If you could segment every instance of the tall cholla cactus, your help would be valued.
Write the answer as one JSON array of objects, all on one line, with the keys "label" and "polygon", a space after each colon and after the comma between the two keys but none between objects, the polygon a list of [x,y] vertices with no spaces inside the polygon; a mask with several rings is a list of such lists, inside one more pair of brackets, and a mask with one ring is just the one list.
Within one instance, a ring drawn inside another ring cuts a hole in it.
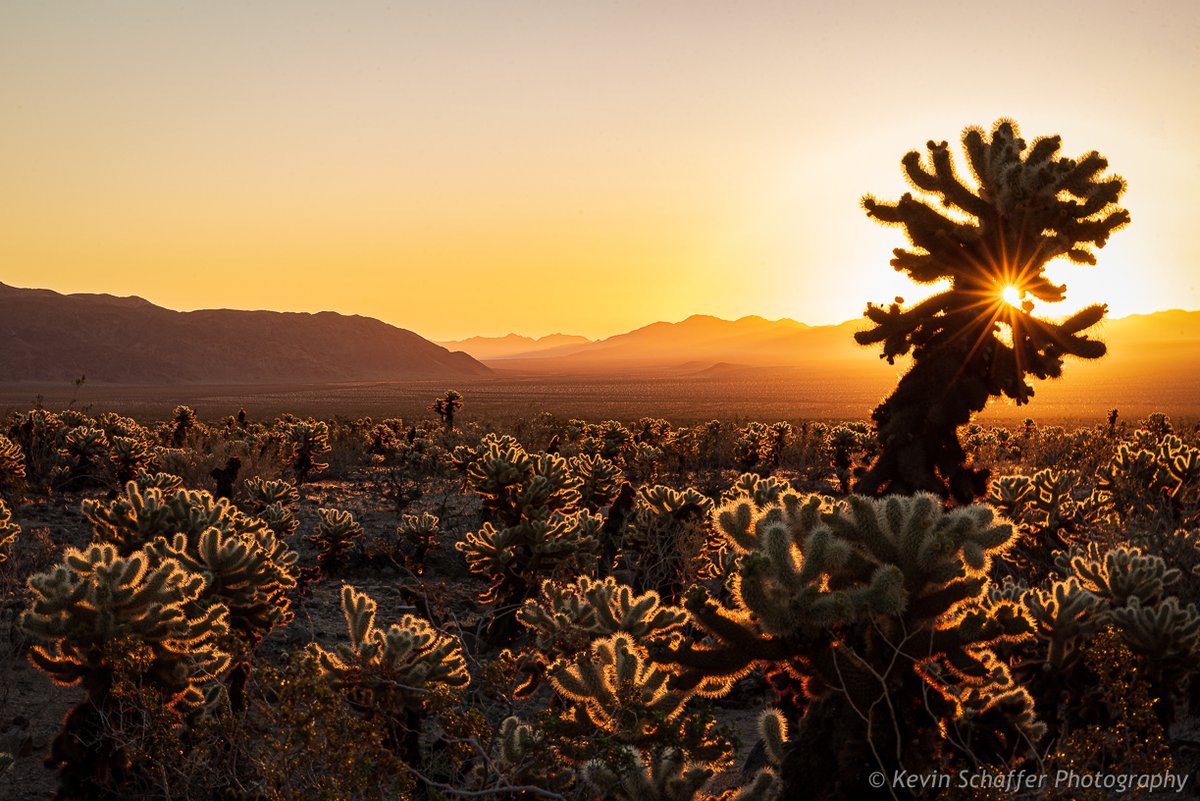
[{"label": "tall cholla cactus", "polygon": [[170,440],[171,447],[180,448],[185,444],[188,434],[196,427],[198,419],[195,411],[185,405],[175,407],[171,421],[172,426]]},{"label": "tall cholla cactus", "polygon": [[[1103,174],[1108,162],[1093,150],[1079,159],[1061,158],[1059,136],[1041,137],[1028,146],[1012,122],[1001,119],[987,136],[980,128],[968,128],[961,139],[974,182],[965,184],[956,172],[947,142],[929,142],[927,160],[914,150],[901,159],[905,173],[920,195],[908,194],[892,205],[867,196],[862,203],[869,216],[885,224],[904,226],[913,250],[896,249],[891,265],[922,285],[948,279],[951,287],[905,310],[900,299],[886,308],[869,304],[865,314],[874,327],[854,335],[860,345],[880,344],[889,363],[911,351],[915,360],[892,394],[872,414],[882,451],[854,489],[865,494],[932,492],[966,502],[985,493],[987,472],[965,466],[966,455],[957,438],[957,429],[984,408],[989,398],[1004,395],[1023,405],[1034,395],[1026,375],[1043,379],[1061,376],[1064,356],[1093,359],[1104,355],[1106,346],[1082,333],[1102,319],[1107,307],[1091,305],[1057,325],[1034,317],[1031,299],[1017,307],[1004,298],[1011,289],[1050,304],[1064,300],[1066,287],[1053,284],[1044,273],[1050,262],[1062,256],[1075,263],[1095,264],[1094,250],[1103,247],[1112,232],[1130,221],[1129,213],[1115,205],[1125,186],[1121,178]],[[1000,338],[1000,323],[1008,327],[1010,341]]]},{"label": "tall cholla cactus", "polygon": [[460,688],[466,686],[470,679],[458,638],[440,632],[423,619],[408,614],[384,631],[375,626],[376,601],[345,584],[342,589],[341,602],[350,637],[350,644],[339,644],[332,653],[314,644],[311,649],[319,664],[347,694],[353,705],[369,716],[381,719],[388,728],[391,744],[403,758],[419,759],[418,737],[420,720],[428,711],[429,693],[437,687]]},{"label": "tall cholla cactus", "polygon": [[[971,690],[986,691],[970,705],[976,711],[989,700],[1020,708],[1009,722],[1014,727],[1030,724],[1028,696],[1016,687],[992,649],[999,643],[1028,637],[1032,628],[1021,606],[1013,600],[982,608],[991,558],[1008,548],[1016,533],[988,507],[972,506],[946,512],[937,497],[927,494],[874,500],[855,495],[834,506],[825,498],[787,492],[774,504],[763,507],[748,496],[729,501],[716,512],[717,527],[731,548],[742,552],[730,607],[713,601],[700,587],[689,591],[683,604],[710,641],[678,638],[657,645],[656,658],[683,669],[680,685],[716,695],[757,664],[766,668],[780,688],[802,687],[810,700],[785,771],[785,797],[817,798],[826,792],[871,794],[871,790],[845,778],[881,756],[880,770],[889,770],[893,753],[909,769],[934,762],[942,723],[960,721],[970,710],[962,703]],[[915,709],[903,699],[927,698],[928,708]],[[909,732],[903,742],[892,742],[891,731]],[[811,773],[803,791],[797,785],[800,773]]]},{"label": "tall cholla cactus", "polygon": [[52,746],[48,763],[61,767],[61,798],[118,798],[117,786],[127,774],[129,761],[121,743],[121,732],[112,730],[113,688],[118,679],[131,680],[144,692],[156,694],[168,710],[184,711],[205,701],[204,687],[229,665],[229,657],[218,644],[227,637],[226,608],[219,603],[194,611],[205,583],[201,576],[185,571],[173,560],[158,562],[144,551],[122,558],[113,545],[94,545],[84,551],[69,549],[61,566],[30,578],[31,606],[20,617],[19,626],[41,643],[30,651],[30,660],[59,684],[83,684],[87,697],[71,711]]},{"label": "tall cholla cactus", "polygon": [[457,390],[449,389],[440,397],[434,400],[428,408],[441,418],[446,432],[454,430],[454,419],[458,411],[463,407],[462,396]]}]

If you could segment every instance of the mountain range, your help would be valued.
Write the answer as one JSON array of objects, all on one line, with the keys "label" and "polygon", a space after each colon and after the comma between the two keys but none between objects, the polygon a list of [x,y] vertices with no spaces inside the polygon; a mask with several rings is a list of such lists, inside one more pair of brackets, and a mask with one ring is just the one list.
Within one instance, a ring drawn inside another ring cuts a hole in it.
[{"label": "mountain range", "polygon": [[371,318],[324,312],[314,314],[265,311],[208,310],[183,312],[158,307],[141,298],[93,294],[64,295],[45,289],[22,289],[0,284],[0,382],[66,382],[85,376],[89,382],[148,385],[199,384],[314,384],[430,378],[479,377],[491,374],[488,368],[466,353],[450,351],[408,331]]}]

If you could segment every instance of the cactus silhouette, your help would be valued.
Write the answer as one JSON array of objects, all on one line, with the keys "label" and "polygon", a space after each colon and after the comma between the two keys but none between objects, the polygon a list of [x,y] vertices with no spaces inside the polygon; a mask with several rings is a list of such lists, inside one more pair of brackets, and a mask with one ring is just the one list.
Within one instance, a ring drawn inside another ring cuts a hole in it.
[{"label": "cactus silhouette", "polygon": [[454,430],[454,421],[456,413],[463,407],[462,394],[453,389],[448,389],[443,395],[432,402],[428,408],[441,418],[446,432]]},{"label": "cactus silhouette", "polygon": [[[862,202],[869,216],[885,224],[903,226],[913,249],[895,249],[891,265],[921,284],[949,280],[950,287],[906,309],[901,299],[887,307],[868,305],[865,315],[874,327],[854,335],[860,345],[882,344],[881,357],[889,361],[912,352],[913,364],[894,390],[872,413],[881,452],[855,486],[857,492],[870,495],[927,491],[966,502],[985,494],[987,472],[969,467],[956,431],[993,397],[1006,396],[1023,405],[1035,394],[1025,376],[1043,379],[1061,376],[1064,356],[1094,359],[1104,355],[1106,346],[1082,333],[1102,319],[1107,307],[1093,304],[1058,324],[1034,317],[1031,297],[1050,304],[1064,299],[1066,287],[1052,283],[1044,273],[1050,262],[1062,256],[1076,263],[1095,264],[1094,249],[1103,247],[1112,232],[1130,221],[1129,213],[1115,205],[1125,185],[1121,178],[1103,174],[1108,162],[1093,150],[1079,159],[1061,158],[1059,136],[1040,137],[1028,147],[1012,121],[1000,120],[988,135],[979,128],[967,128],[962,141],[975,186],[969,186],[957,176],[947,142],[928,142],[928,160],[914,150],[902,158],[904,172],[921,197],[906,193],[895,203],[883,203],[868,195]],[[1011,286],[1024,298],[1020,309],[1005,300],[1004,294]]]}]

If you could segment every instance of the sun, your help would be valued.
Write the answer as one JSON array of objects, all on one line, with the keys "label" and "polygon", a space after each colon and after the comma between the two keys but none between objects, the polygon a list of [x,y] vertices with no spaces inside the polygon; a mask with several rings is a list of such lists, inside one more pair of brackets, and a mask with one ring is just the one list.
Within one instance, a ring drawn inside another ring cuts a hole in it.
[{"label": "sun", "polygon": [[1016,286],[1008,285],[1003,288],[1001,294],[1001,298],[1009,305],[1016,308],[1020,308],[1022,304],[1021,291]]}]

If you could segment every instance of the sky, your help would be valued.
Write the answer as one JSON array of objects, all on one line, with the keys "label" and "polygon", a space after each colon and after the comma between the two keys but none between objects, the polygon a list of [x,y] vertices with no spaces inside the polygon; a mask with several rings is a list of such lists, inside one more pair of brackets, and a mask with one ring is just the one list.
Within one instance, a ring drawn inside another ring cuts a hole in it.
[{"label": "sky", "polygon": [[1125,0],[901,3],[879,0],[837,2],[494,2],[179,2],[7,2],[0,4],[0,281],[17,286],[141,296],[168,308],[257,308],[366,314],[441,340],[477,335],[572,333],[598,337],[692,315],[788,317],[817,325],[857,318],[867,304],[921,293],[887,264],[904,233],[869,221],[859,203],[866,193],[888,201],[906,191],[899,158],[931,139],[957,141],[963,128],[1012,117],[1027,139],[1058,132],[1068,157],[1098,149],[1129,185],[1121,201],[1134,220],[1100,251],[1096,268],[1067,264],[1050,275],[1068,284],[1067,302],[1040,310],[1050,316],[1104,300],[1112,316],[1200,306],[1200,243],[1195,236],[1200,159],[1200,2]]}]

